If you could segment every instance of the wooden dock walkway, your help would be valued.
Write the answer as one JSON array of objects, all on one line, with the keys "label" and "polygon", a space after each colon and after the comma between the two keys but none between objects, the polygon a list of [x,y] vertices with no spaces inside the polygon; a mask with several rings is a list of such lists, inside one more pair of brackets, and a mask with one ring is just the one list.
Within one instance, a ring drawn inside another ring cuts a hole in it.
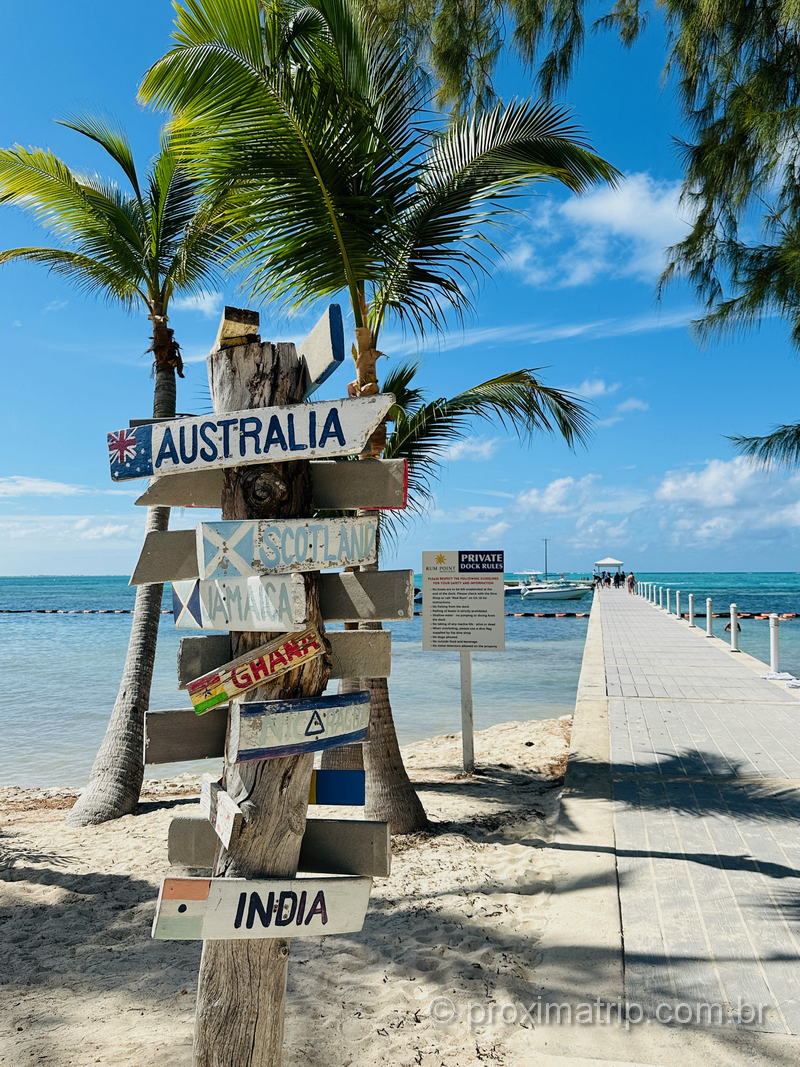
[{"label": "wooden dock walkway", "polygon": [[[625,999],[643,1006],[646,1015],[678,1010],[686,1014],[708,1004],[708,1025],[729,1024],[779,1034],[800,1034],[800,698],[783,684],[762,678],[769,669],[653,605],[620,589],[596,594],[593,615],[599,615],[607,698],[614,841],[621,922]],[[680,1020],[704,1025],[701,1010],[697,1020]]]}]

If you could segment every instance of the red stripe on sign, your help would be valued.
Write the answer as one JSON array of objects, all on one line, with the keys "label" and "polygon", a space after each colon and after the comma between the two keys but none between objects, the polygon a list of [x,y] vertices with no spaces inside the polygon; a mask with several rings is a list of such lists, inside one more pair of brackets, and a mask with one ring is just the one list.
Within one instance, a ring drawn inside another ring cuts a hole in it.
[{"label": "red stripe on sign", "polygon": [[207,900],[210,891],[211,879],[191,878],[164,878],[162,893],[163,899],[174,900]]},{"label": "red stripe on sign", "polygon": [[218,673],[214,675],[205,676],[192,682],[187,685],[188,692],[192,693],[213,685],[221,684],[221,677]]}]

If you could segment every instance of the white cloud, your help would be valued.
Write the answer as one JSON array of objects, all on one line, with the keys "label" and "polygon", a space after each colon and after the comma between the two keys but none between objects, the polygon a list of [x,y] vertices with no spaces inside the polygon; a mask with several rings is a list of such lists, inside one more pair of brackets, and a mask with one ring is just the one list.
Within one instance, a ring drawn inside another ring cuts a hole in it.
[{"label": "white cloud", "polygon": [[730,507],[739,503],[750,490],[764,481],[766,473],[745,457],[736,457],[727,461],[717,459],[709,460],[700,471],[668,471],[656,491],[656,498],[673,502],[697,502],[710,507]]},{"label": "white cloud", "polygon": [[618,390],[621,383],[609,383],[602,379],[585,379],[582,383],[573,389],[572,391],[587,399],[591,399],[612,394]]},{"label": "white cloud", "polygon": [[579,509],[581,503],[599,476],[594,474],[589,474],[577,480],[571,477],[565,477],[554,480],[542,489],[534,488],[522,491],[517,498],[517,503],[522,511],[537,511],[547,514],[566,514]]},{"label": "white cloud", "polygon": [[68,300],[51,300],[43,309],[45,313],[57,312],[64,309],[68,306]]},{"label": "white cloud", "polygon": [[632,397],[623,401],[617,405],[616,410],[619,413],[626,413],[636,411],[644,412],[650,410],[650,405],[646,402],[638,398]]},{"label": "white cloud", "polygon": [[593,424],[595,428],[608,428],[622,421],[622,415],[613,415],[602,419],[598,420]]},{"label": "white cloud", "polygon": [[125,524],[106,523],[94,526],[90,525],[82,527],[78,535],[81,540],[106,540],[112,538],[117,538],[123,535],[130,538],[131,532],[129,525]]},{"label": "white cloud", "polygon": [[484,461],[490,459],[495,453],[501,442],[499,438],[484,439],[484,438],[460,441],[455,443],[442,452],[442,459],[454,461],[468,459]]},{"label": "white cloud", "polygon": [[130,489],[111,488],[107,489],[97,489],[85,486],[52,481],[35,477],[13,475],[0,478],[0,498],[16,498],[26,496],[36,496],[55,497],[85,495],[111,495],[130,496],[139,495],[138,491]]},{"label": "white cloud", "polygon": [[503,509],[495,506],[483,506],[477,505],[464,508],[447,510],[436,508],[431,513],[431,518],[438,522],[485,522],[500,515]]},{"label": "white cloud", "polygon": [[213,317],[221,313],[223,294],[218,292],[203,291],[199,293],[173,298],[171,305],[172,309],[182,311],[196,311],[207,317]]},{"label": "white cloud", "polygon": [[487,527],[476,536],[475,540],[477,544],[483,546],[498,542],[511,527],[511,524],[505,521],[499,521]]},{"label": "white cloud", "polygon": [[600,187],[586,195],[561,201],[551,198],[539,203],[525,234],[512,245],[507,258],[507,266],[531,285],[558,288],[588,284],[599,277],[632,277],[651,283],[665,266],[665,248],[681,239],[691,224],[691,210],[679,202],[681,182],[661,180],[648,173],[633,173],[616,187]]}]

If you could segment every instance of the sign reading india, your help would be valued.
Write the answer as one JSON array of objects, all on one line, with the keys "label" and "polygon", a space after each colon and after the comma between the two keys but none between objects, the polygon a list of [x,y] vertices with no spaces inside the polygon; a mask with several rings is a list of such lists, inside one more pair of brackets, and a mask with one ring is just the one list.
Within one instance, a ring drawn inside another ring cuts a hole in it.
[{"label": "sign reading india", "polygon": [[323,642],[318,632],[312,627],[300,633],[295,633],[262,646],[188,683],[186,687],[196,713],[202,714],[240,694],[281,675],[323,654],[325,650]]},{"label": "sign reading india", "polygon": [[301,573],[275,576],[209,580],[190,580],[173,582],[173,613],[176,627],[183,629],[246,631],[292,631],[305,626],[307,613],[304,581]]},{"label": "sign reading india", "polygon": [[372,396],[242,411],[219,416],[194,417],[171,420],[115,431],[107,435],[112,480],[117,481],[187,471],[293,460],[358,455],[395,402],[391,393]]},{"label": "sign reading india", "polygon": [[317,520],[249,520],[200,523],[197,528],[197,547],[200,578],[244,577],[254,574],[279,573],[316,570],[373,563],[377,558],[377,538],[378,520],[374,517]]},{"label": "sign reading india", "polygon": [[274,879],[250,880],[231,878],[166,878],[162,881],[152,932],[152,938],[192,940],[302,937],[354,932],[362,928],[369,900],[372,878],[343,876],[318,879]]},{"label": "sign reading india", "polygon": [[267,759],[312,752],[354,743],[364,739],[369,724],[370,694],[366,691],[319,697],[242,703],[231,710],[228,741],[228,762],[242,762]]}]

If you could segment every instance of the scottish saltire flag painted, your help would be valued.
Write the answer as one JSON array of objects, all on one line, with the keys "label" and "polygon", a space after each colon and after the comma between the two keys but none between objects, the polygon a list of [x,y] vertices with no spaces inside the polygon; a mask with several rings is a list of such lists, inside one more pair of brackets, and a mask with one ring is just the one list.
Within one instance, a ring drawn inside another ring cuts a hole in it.
[{"label": "scottish saltire flag painted", "polygon": [[145,425],[109,433],[107,437],[111,474],[112,480],[123,480],[129,478],[145,477],[151,472],[152,440],[152,425]]},{"label": "scottish saltire flag painted", "polygon": [[369,723],[370,703],[369,691],[329,696],[241,703],[231,711],[228,744],[228,760],[235,763],[319,751],[364,740]]},{"label": "scottish saltire flag painted", "polygon": [[381,423],[395,402],[390,393],[371,396],[240,411],[218,416],[186,417],[113,432],[107,435],[112,477],[115,481],[198,470],[227,468],[256,463],[333,458],[361,454],[372,433]]},{"label": "scottish saltire flag painted", "polygon": [[377,540],[378,518],[370,516],[356,518],[268,520],[230,520],[200,523],[197,528],[197,546],[199,577],[206,578],[244,577],[254,574],[285,573],[299,571],[311,571],[368,564],[377,561]]}]

